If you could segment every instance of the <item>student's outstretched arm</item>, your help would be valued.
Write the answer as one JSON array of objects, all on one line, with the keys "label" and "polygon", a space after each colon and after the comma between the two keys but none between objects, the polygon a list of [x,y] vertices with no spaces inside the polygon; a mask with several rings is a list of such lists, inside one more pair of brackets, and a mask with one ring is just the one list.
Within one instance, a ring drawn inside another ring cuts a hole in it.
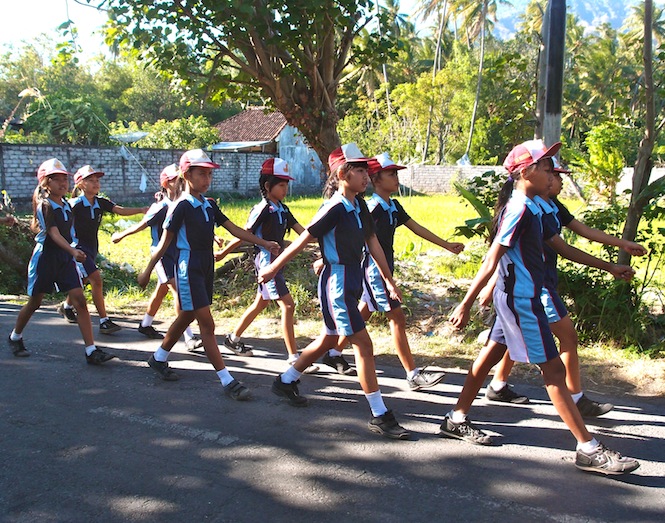
[{"label": "student's outstretched arm", "polygon": [[230,254],[234,252],[240,245],[244,243],[243,239],[235,238],[226,244],[224,248],[220,251],[215,253],[215,261],[220,261]]},{"label": "student's outstretched arm", "polygon": [[404,225],[417,235],[455,254],[458,254],[464,250],[464,244],[457,242],[449,242],[441,238],[414,220],[410,218]]},{"label": "student's outstretched arm", "polygon": [[394,280],[386,259],[385,254],[376,235],[372,235],[366,242],[372,257],[376,263],[382,277],[386,283],[387,289],[391,298],[400,302],[403,300],[400,290],[397,287]]},{"label": "student's outstretched arm", "polygon": [[612,274],[615,278],[629,281],[635,274],[634,270],[629,266],[610,263],[584,252],[568,244],[559,236],[555,235],[546,241],[557,253],[565,258],[578,263],[603,270]]},{"label": "student's outstretched arm", "polygon": [[138,208],[131,208],[123,207],[116,204],[112,209],[113,213],[124,216],[128,216],[138,214],[145,214],[148,210],[150,206]]},{"label": "student's outstretched arm", "polygon": [[252,232],[238,226],[229,220],[226,220],[222,225],[228,232],[237,238],[263,247],[270,251],[271,253],[275,254],[279,253],[280,247],[276,242],[265,240],[256,236]]},{"label": "student's outstretched arm", "polygon": [[277,273],[281,269],[293,258],[304,249],[306,245],[315,239],[307,230],[304,230],[295,241],[290,244],[269,266],[264,268],[259,272],[258,279],[258,283],[264,283],[273,279]]},{"label": "student's outstretched arm", "polygon": [[175,237],[174,233],[168,230],[164,230],[159,243],[155,251],[151,256],[149,263],[144,271],[138,275],[137,280],[140,287],[145,288],[149,281],[151,273],[157,263],[164,255],[168,247]]},{"label": "student's outstretched arm", "polygon": [[462,302],[454,310],[449,319],[455,328],[462,329],[469,322],[471,307],[480,292],[486,285],[495,272],[500,259],[507,252],[508,247],[502,245],[495,241],[491,246],[484,260]]},{"label": "student's outstretched arm", "polygon": [[149,226],[146,220],[142,220],[134,225],[127,228],[122,231],[118,231],[112,234],[111,239],[113,243],[118,243],[126,237],[133,234],[137,233],[143,230]]},{"label": "student's outstretched arm", "polygon": [[607,245],[617,246],[625,251],[632,256],[642,256],[646,254],[648,250],[638,243],[628,241],[608,234],[600,230],[588,226],[574,218],[567,226],[570,229],[577,234],[593,241]]}]

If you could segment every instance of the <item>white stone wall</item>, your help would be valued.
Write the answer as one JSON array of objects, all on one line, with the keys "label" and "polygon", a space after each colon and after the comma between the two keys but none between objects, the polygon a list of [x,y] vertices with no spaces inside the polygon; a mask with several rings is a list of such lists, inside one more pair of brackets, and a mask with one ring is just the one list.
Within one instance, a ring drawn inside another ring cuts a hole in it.
[{"label": "white stone wall", "polygon": [[440,165],[436,166],[428,165],[420,165],[418,166],[410,166],[406,169],[399,171],[399,177],[400,183],[406,191],[412,190],[413,192],[429,194],[436,193],[447,193],[454,190],[452,183],[457,180],[464,179],[469,179],[491,170],[505,172],[503,168],[499,166],[474,166]]}]

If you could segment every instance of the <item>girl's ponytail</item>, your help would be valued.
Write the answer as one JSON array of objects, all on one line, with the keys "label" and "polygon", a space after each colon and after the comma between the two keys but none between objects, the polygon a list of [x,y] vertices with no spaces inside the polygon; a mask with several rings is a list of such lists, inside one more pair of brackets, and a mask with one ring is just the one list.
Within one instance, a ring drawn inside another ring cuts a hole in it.
[{"label": "girl's ponytail", "polygon": [[48,194],[46,190],[46,185],[48,178],[44,178],[44,180],[38,184],[33,193],[32,200],[32,204],[33,216],[30,227],[33,232],[40,232],[40,225],[37,219],[37,209],[43,200],[47,198]]},{"label": "girl's ponytail", "polygon": [[511,196],[514,186],[515,177],[519,177],[519,173],[513,173],[500,189],[494,209],[494,215],[491,224],[490,234],[488,240],[491,245],[498,231],[498,227],[502,212]]}]

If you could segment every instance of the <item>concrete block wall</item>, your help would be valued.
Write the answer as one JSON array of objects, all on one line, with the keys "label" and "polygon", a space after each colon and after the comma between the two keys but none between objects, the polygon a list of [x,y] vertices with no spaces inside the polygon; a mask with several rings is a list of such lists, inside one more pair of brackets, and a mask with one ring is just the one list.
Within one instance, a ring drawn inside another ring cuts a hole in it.
[{"label": "concrete block wall", "polygon": [[417,166],[410,166],[403,170],[398,171],[400,183],[404,188],[413,190],[414,192],[427,194],[440,193],[447,193],[454,190],[452,183],[457,180],[464,179],[470,179],[491,170],[498,170],[503,171],[503,168],[499,166],[469,166],[447,165],[419,165]]}]

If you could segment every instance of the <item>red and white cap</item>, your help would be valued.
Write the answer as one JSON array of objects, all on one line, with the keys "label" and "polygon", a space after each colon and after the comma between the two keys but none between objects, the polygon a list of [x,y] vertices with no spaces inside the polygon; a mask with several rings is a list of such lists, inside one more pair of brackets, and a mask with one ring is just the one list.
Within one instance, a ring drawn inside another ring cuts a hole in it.
[{"label": "red and white cap", "polygon": [[294,178],[289,175],[288,163],[284,160],[280,158],[271,158],[263,162],[260,173],[262,175],[271,175],[287,180],[294,180]]},{"label": "red and white cap", "polygon": [[370,159],[368,163],[368,170],[370,175],[375,174],[383,170],[401,170],[407,168],[404,166],[398,165],[390,158],[388,153],[382,153]]},{"label": "red and white cap", "polygon": [[345,163],[367,163],[371,159],[364,157],[356,144],[352,142],[341,146],[330,153],[328,161],[329,167],[331,172],[334,172]]},{"label": "red and white cap", "polygon": [[56,158],[52,158],[43,162],[39,167],[37,172],[37,176],[39,183],[45,178],[52,175],[57,174],[61,174],[72,175],[67,170],[63,163]]},{"label": "red and white cap", "polygon": [[568,174],[572,173],[572,171],[568,169],[563,167],[562,165],[556,157],[552,157],[553,163],[553,171],[559,173],[564,173]]},{"label": "red and white cap", "polygon": [[547,148],[542,140],[530,140],[522,143],[514,147],[509,153],[503,163],[504,168],[511,174],[536,163],[543,158],[551,158],[555,156],[560,149],[562,144],[558,142]]},{"label": "red and white cap", "polygon": [[176,178],[179,177],[180,173],[177,164],[173,163],[164,168],[160,174],[160,187],[166,187],[167,182]]},{"label": "red and white cap", "polygon": [[98,175],[99,177],[104,176],[104,172],[97,170],[95,170],[92,166],[88,165],[84,165],[83,167],[79,168],[76,172],[74,176],[74,182],[77,184],[83,180],[93,175]]},{"label": "red and white cap", "polygon": [[194,149],[185,152],[181,157],[179,163],[180,171],[184,173],[191,167],[198,166],[210,168],[220,168],[219,164],[213,162],[205,152],[201,149]]}]

